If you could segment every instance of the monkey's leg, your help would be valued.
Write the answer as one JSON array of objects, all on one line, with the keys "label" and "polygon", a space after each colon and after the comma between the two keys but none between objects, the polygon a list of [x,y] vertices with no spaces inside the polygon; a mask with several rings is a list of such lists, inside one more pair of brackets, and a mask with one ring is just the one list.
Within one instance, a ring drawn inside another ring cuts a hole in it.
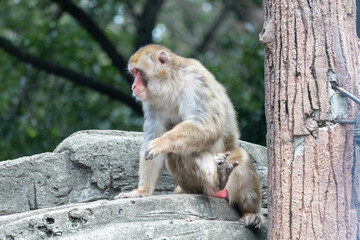
[{"label": "monkey's leg", "polygon": [[194,159],[197,165],[197,174],[196,174],[192,177],[197,180],[199,177],[202,182],[203,194],[207,195],[211,195],[210,191],[209,193],[209,188],[212,189],[218,189],[219,187],[219,178],[217,166],[213,158],[213,154],[211,154],[207,152],[203,152],[198,157]]},{"label": "monkey's leg", "polygon": [[150,161],[144,160],[144,154],[140,154],[139,171],[139,183],[138,188],[130,192],[126,192],[118,194],[114,199],[125,198],[140,197],[147,196],[152,194],[160,177],[161,172],[163,168],[165,160],[165,155],[161,154],[156,156],[155,158]]},{"label": "monkey's leg", "polygon": [[237,161],[239,164],[235,167],[230,175],[227,183],[225,187],[228,192],[228,197],[230,204],[239,207],[243,215],[239,220],[243,224],[246,226],[251,226],[256,228],[260,228],[264,222],[264,218],[261,212],[261,200],[262,196],[261,189],[261,185],[259,180],[252,165],[250,157],[246,151],[242,148],[238,148],[231,151],[229,158],[233,155],[229,161]]},{"label": "monkey's leg", "polygon": [[[230,204],[239,207],[243,215],[239,220],[239,221],[246,226],[251,226],[259,229],[264,224],[264,216],[260,213],[261,207],[261,189],[260,182],[253,168],[250,157],[246,151],[240,147],[236,149],[232,150],[228,156],[223,156],[220,160],[215,157],[215,162],[220,162],[222,173],[228,177],[228,180],[224,189],[216,192],[209,188],[212,196],[230,200]],[[225,167],[228,165],[232,166],[229,168]],[[224,168],[229,171],[224,172]]]},{"label": "monkey's leg", "polygon": [[174,194],[180,194],[185,193],[179,185],[177,185],[174,190]]},{"label": "monkey's leg", "polygon": [[193,193],[210,195],[209,188],[217,190],[219,183],[216,163],[215,163],[213,155],[207,152],[203,152],[194,157],[195,156],[182,156],[174,154],[169,154],[166,163],[168,169],[183,192],[188,193]]},{"label": "monkey's leg", "polygon": [[241,165],[241,162],[233,171],[230,175],[228,182],[225,187],[228,192],[228,198],[231,205],[238,207],[243,215],[238,221],[246,226],[251,226],[256,228],[260,228],[263,224],[264,220],[261,211],[261,197],[260,184],[256,175],[253,171],[246,166]]}]

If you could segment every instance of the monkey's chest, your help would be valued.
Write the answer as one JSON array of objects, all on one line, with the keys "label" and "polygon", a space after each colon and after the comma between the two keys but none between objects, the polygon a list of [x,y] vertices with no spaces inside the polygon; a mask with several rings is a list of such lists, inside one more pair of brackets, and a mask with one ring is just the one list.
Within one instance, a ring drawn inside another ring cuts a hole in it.
[{"label": "monkey's chest", "polygon": [[165,125],[167,131],[171,130],[171,129],[182,121],[183,120],[179,117],[175,117],[171,118],[167,118],[163,120],[164,124],[164,127]]}]

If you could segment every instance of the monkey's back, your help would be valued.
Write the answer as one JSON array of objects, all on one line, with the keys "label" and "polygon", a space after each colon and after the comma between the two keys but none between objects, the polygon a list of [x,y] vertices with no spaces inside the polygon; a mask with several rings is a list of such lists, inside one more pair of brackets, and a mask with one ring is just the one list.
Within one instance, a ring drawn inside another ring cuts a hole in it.
[{"label": "monkey's back", "polygon": [[[178,80],[182,83],[180,88],[182,88],[185,99],[188,99],[184,105],[189,106],[197,105],[190,109],[195,109],[193,115],[197,114],[206,119],[208,130],[211,131],[211,128],[220,129],[218,139],[219,143],[214,145],[221,145],[225,146],[225,151],[233,149],[237,147],[237,141],[240,135],[238,128],[236,114],[232,103],[226,92],[226,90],[204,66],[197,60],[189,58],[185,58],[175,55],[178,59],[176,62],[181,64],[178,68]],[[215,146],[216,150],[219,150],[219,147]],[[192,100],[192,103],[187,102]],[[180,111],[182,110],[180,106]]]}]

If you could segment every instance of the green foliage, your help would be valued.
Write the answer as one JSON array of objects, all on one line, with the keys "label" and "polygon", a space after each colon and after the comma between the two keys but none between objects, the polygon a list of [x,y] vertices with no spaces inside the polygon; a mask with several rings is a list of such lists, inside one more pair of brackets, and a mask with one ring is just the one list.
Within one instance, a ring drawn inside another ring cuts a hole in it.
[{"label": "green foliage", "polygon": [[[141,131],[142,117],[133,112],[127,105],[107,97],[93,90],[75,85],[67,80],[47,73],[19,61],[0,49],[0,161],[52,150],[66,137],[76,131],[86,129],[114,129],[134,131]],[[100,81],[111,85],[131,95],[130,87],[100,47],[69,13],[60,12],[56,4],[49,1],[29,0],[0,1],[0,35],[30,53],[48,61],[79,71]],[[242,23],[237,20],[234,14],[230,14],[224,22],[205,51],[196,56],[216,77],[227,89],[237,111],[243,140],[265,145],[265,125],[263,104],[264,100],[263,75],[263,49],[257,37],[261,23]],[[212,22],[219,15],[224,1],[186,0],[188,1],[165,1],[157,20],[157,24],[153,32],[153,40],[170,48],[180,55],[191,56]],[[133,14],[125,1],[86,1],[74,1],[78,6],[91,16],[117,48],[121,55],[128,59],[134,49],[137,23],[134,14],[140,14],[145,1],[127,1],[133,6]]]}]

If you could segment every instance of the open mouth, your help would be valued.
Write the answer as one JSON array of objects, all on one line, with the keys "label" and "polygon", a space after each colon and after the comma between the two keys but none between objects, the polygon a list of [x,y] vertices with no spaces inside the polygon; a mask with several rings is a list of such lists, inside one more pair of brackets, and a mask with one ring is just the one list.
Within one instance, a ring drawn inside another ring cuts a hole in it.
[{"label": "open mouth", "polygon": [[134,67],[130,69],[132,70],[131,71],[135,79],[135,81],[137,80],[142,82],[142,83],[146,88],[147,84],[146,78],[143,77],[143,72],[139,69]]}]

